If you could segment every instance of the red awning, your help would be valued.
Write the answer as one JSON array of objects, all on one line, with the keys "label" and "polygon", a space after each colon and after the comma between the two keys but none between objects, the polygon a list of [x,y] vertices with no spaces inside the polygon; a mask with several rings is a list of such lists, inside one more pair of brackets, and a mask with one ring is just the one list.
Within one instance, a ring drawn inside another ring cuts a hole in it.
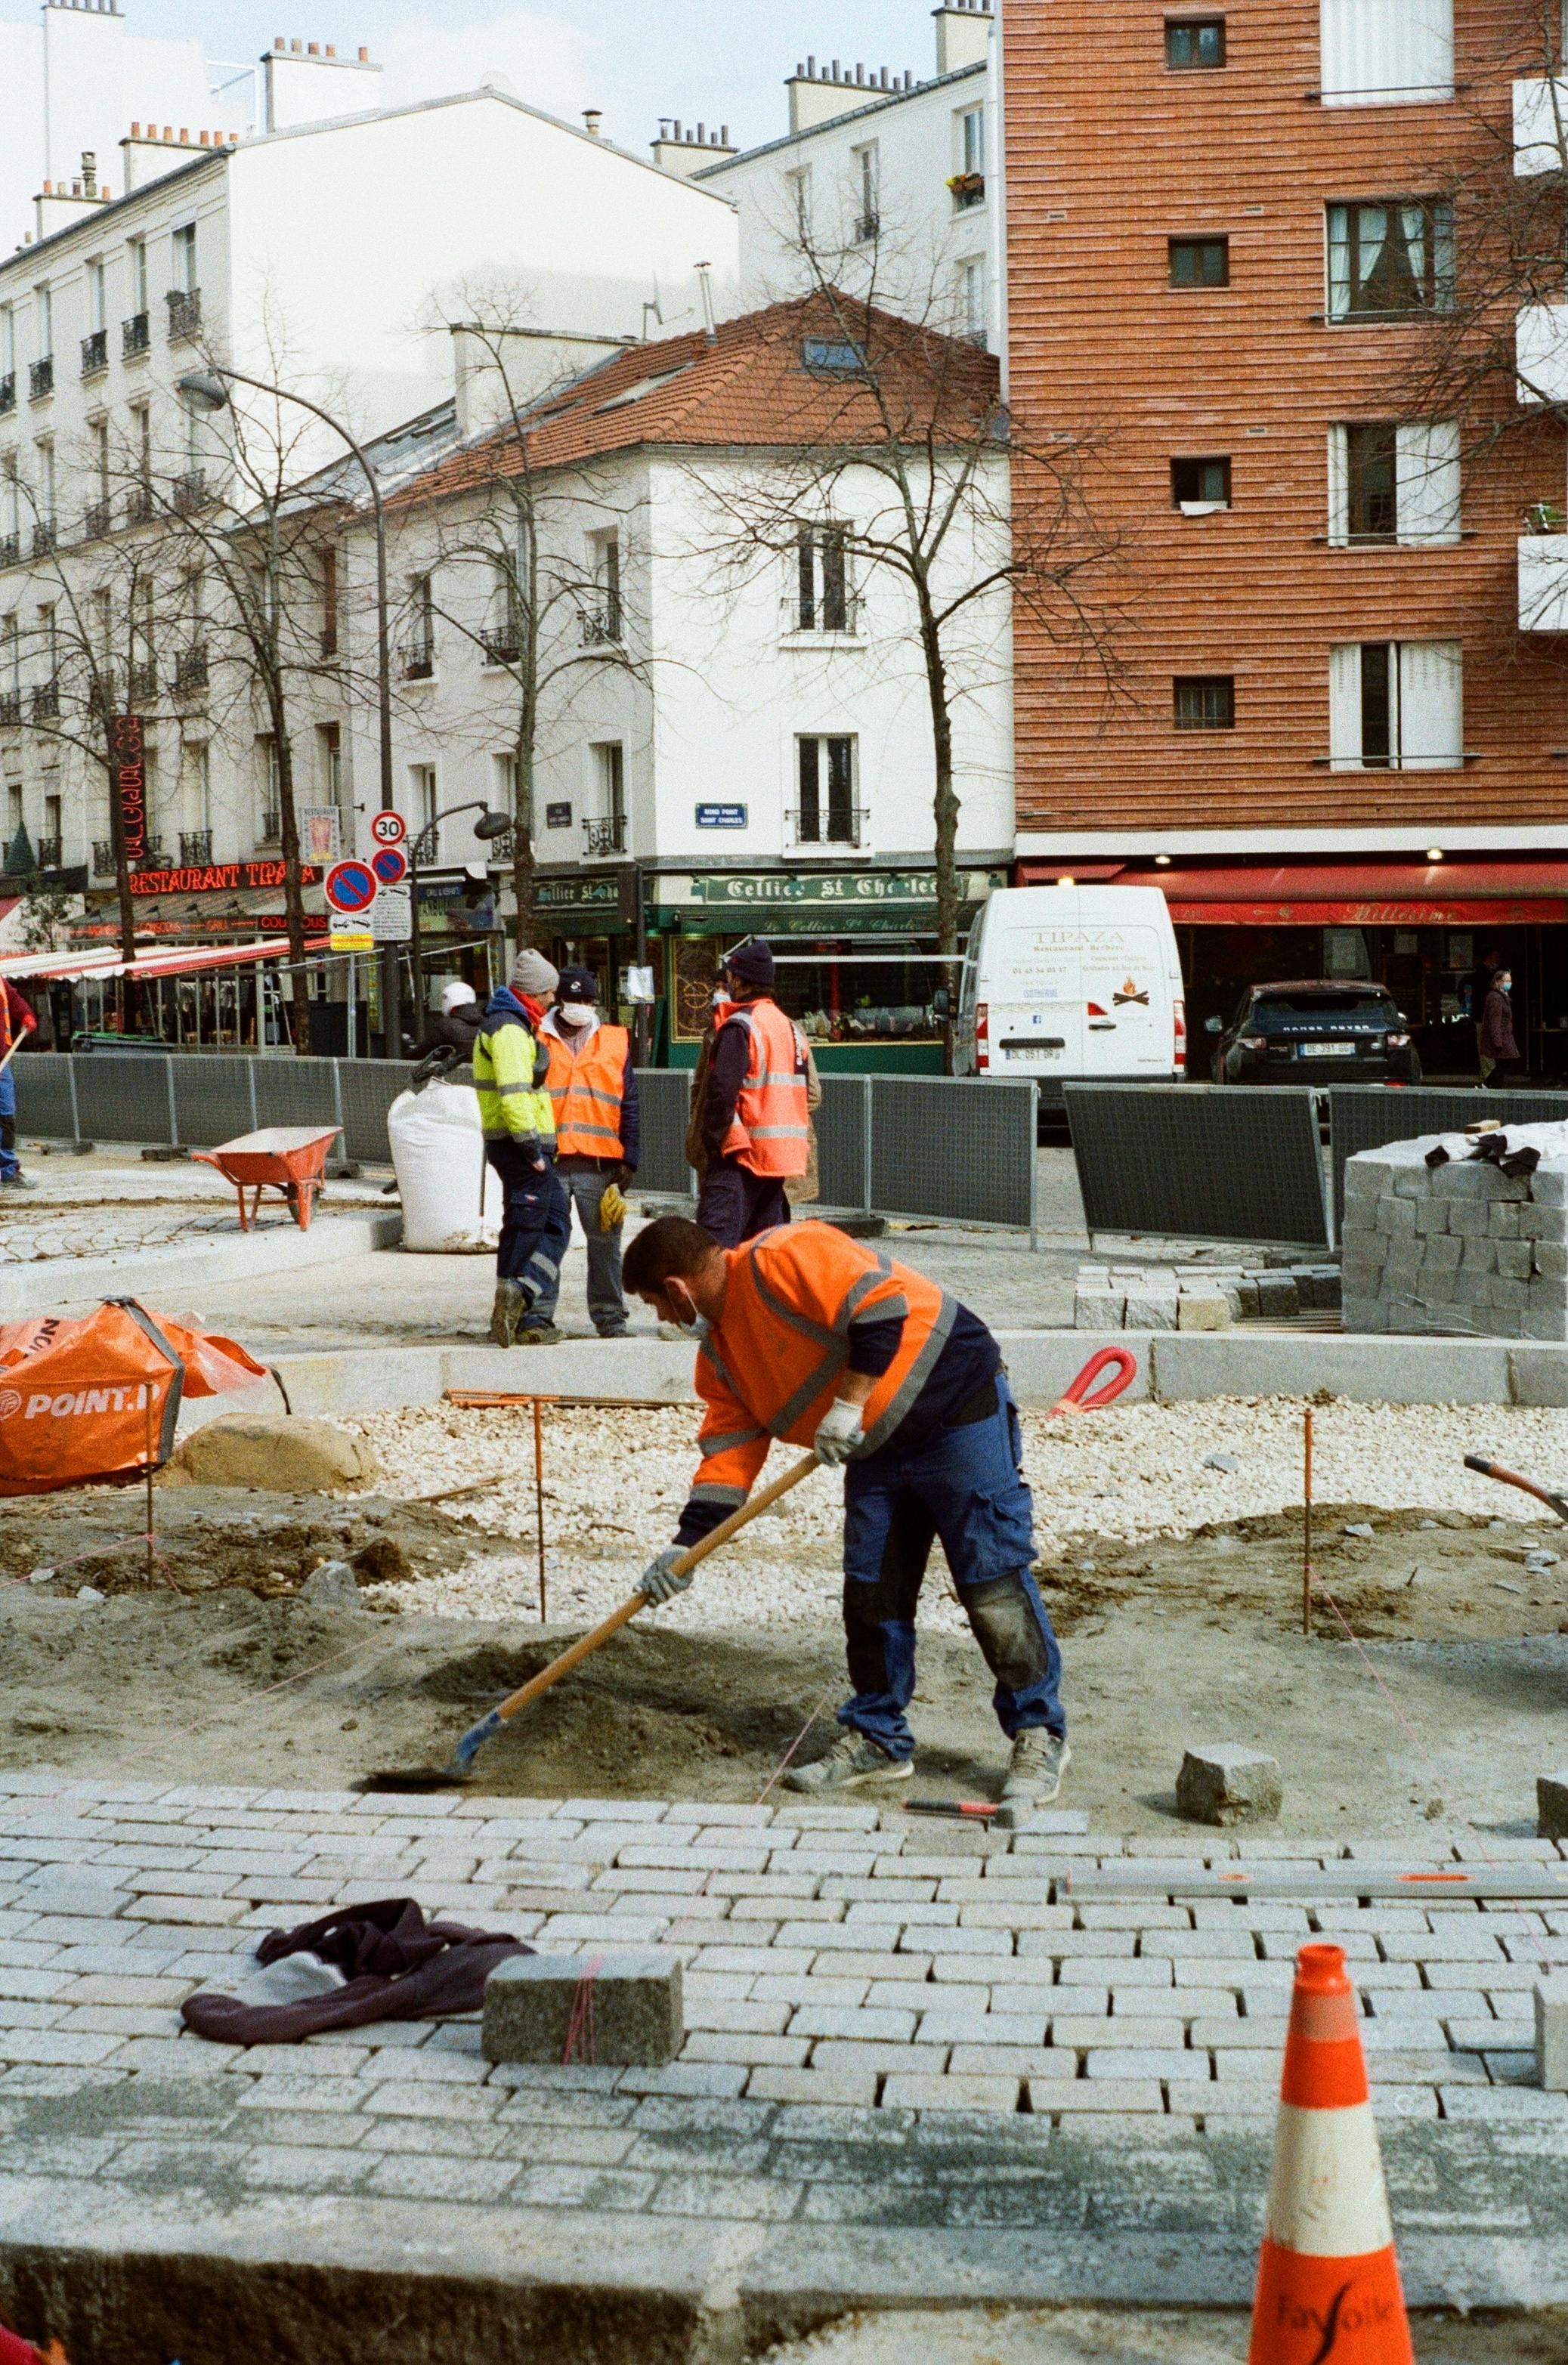
[{"label": "red awning", "polygon": [[1462,858],[1433,864],[1390,859],[1316,865],[1228,864],[1126,862],[1112,873],[1105,865],[1028,859],[1018,866],[1021,884],[1051,884],[1067,874],[1085,881],[1114,876],[1116,885],[1155,887],[1166,894],[1173,921],[1190,925],[1476,925],[1561,922],[1568,918],[1568,857],[1543,854],[1495,861]]},{"label": "red awning", "polygon": [[[82,951],[0,956],[0,975],[18,981],[32,979],[71,979],[160,978],[288,958],[289,948],[287,937],[274,937],[244,945],[222,947],[162,947],[140,955],[128,965],[111,947]],[[324,951],[325,939],[308,941],[308,952]]]}]

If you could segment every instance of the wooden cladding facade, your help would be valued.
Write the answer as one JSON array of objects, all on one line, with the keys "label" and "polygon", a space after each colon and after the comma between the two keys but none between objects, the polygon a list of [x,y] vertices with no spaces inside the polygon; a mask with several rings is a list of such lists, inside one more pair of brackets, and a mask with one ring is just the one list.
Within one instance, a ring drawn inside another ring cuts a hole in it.
[{"label": "wooden cladding facade", "polygon": [[[1148,845],[1196,832],[1298,829],[1307,837],[1383,824],[1430,830],[1559,821],[1566,785],[1562,640],[1518,631],[1517,546],[1527,502],[1563,500],[1563,439],[1552,424],[1506,437],[1493,459],[1462,463],[1460,541],[1450,546],[1328,546],[1331,428],[1401,418],[1398,396],[1428,332],[1417,321],[1327,320],[1327,218],[1330,206],[1436,194],[1459,156],[1495,155],[1505,174],[1518,24],[1489,6],[1457,0],[1453,101],[1322,105],[1318,0],[1251,0],[1226,10],[1136,0],[1009,0],[1004,14],[1011,392],[1019,418],[1106,436],[1093,472],[1092,506],[1119,545],[1104,586],[1122,613],[1123,699],[1108,712],[1102,679],[1076,649],[1047,644],[1021,610],[1015,627],[1017,801],[1021,851],[1032,833],[1138,833]],[[1439,641],[1462,644],[1463,764],[1452,769],[1330,769],[1330,650],[1336,644]],[[1228,459],[1230,507],[1186,516],[1172,504],[1172,460]],[[1222,66],[1168,65],[1170,22],[1226,16]],[[1177,682],[1233,681],[1231,728],[1179,728]],[[1191,249],[1225,241],[1224,285],[1205,283]],[[1517,418],[1513,385],[1498,375],[1495,406]]]}]

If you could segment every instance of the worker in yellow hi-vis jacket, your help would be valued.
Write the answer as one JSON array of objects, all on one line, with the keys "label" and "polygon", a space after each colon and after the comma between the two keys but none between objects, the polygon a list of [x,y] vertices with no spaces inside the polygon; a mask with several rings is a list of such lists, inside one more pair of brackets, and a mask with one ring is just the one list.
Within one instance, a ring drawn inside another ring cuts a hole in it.
[{"label": "worker in yellow hi-vis jacket", "polygon": [[493,993],[475,1044],[473,1065],[487,1159],[500,1178],[505,1195],[490,1334],[498,1346],[555,1342],[561,1335],[551,1318],[531,1319],[539,1302],[553,1307],[569,1233],[569,1213],[565,1188],[555,1170],[556,1143],[553,1105],[547,1087],[548,1050],[541,1039],[541,1025],[559,985],[558,972],[537,950],[524,947],[515,960],[508,985]]}]

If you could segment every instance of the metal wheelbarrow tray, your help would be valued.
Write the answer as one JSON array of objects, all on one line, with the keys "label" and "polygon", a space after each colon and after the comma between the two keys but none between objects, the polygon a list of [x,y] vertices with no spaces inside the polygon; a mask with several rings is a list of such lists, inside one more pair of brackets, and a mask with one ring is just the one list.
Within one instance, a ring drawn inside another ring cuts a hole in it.
[{"label": "metal wheelbarrow tray", "polygon": [[[263,1189],[275,1189],[286,1202],[300,1230],[309,1229],[315,1200],[324,1184],[326,1156],[342,1128],[337,1127],[274,1126],[255,1131],[204,1152],[193,1152],[193,1160],[212,1166],[237,1189],[241,1230],[248,1230],[254,1224]],[[248,1187],[253,1192],[249,1216],[245,1205]]]}]

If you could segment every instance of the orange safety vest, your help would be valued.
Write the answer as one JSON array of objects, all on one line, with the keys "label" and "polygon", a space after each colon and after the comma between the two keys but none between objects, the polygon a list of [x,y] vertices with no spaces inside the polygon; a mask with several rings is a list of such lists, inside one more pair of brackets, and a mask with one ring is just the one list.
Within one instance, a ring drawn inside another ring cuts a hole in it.
[{"label": "orange safety vest", "polygon": [[737,1008],[724,1024],[746,1027],[751,1057],[737,1099],[734,1119],[722,1145],[722,1154],[737,1156],[742,1165],[755,1173],[787,1178],[804,1175],[809,1162],[810,1137],[806,1081],[794,1026],[773,1002],[764,999]]},{"label": "orange safety vest", "polygon": [[624,1071],[629,1042],[628,1031],[621,1026],[599,1024],[580,1053],[575,1054],[561,1037],[547,1029],[543,1036],[549,1060],[546,1088],[554,1106],[557,1154],[585,1156],[608,1160],[622,1159],[623,1149],[620,1127]]},{"label": "orange safety vest", "polygon": [[698,1351],[695,1383],[705,1407],[700,1438],[702,1463],[690,1497],[733,1508],[744,1502],[766,1459],[770,1439],[811,1445],[847,1361],[855,1325],[904,1317],[900,1346],[889,1369],[877,1379],[862,1416],[868,1451],[885,1442],[913,1405],[932,1369],[958,1312],[956,1302],[929,1279],[825,1223],[809,1219],[768,1231],[726,1253],[727,1279],[722,1313]]}]

